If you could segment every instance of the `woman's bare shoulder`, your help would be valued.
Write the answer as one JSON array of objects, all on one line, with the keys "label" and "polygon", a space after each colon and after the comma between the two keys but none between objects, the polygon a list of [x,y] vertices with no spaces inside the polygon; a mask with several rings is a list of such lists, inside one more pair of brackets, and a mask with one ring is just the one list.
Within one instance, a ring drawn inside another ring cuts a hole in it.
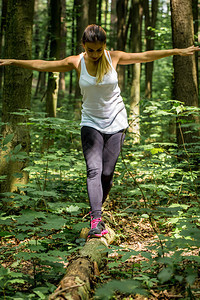
[{"label": "woman's bare shoulder", "polygon": [[109,51],[112,61],[113,66],[115,69],[117,65],[121,56],[121,51],[118,51],[112,50],[110,51]]},{"label": "woman's bare shoulder", "polygon": [[81,59],[80,55],[73,55],[72,56],[68,56],[66,59],[65,57],[65,61],[69,64],[70,64],[76,69],[77,69]]}]

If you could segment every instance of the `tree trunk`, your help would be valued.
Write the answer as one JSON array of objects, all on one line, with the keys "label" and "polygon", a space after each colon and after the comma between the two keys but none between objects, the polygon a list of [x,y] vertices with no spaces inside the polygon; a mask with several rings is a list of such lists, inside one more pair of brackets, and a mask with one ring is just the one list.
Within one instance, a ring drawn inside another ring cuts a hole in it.
[{"label": "tree trunk", "polygon": [[117,21],[116,4],[116,0],[112,0],[111,5],[111,16],[110,33],[110,44],[111,50],[116,50],[117,44]]},{"label": "tree trunk", "polygon": [[[46,78],[47,76],[46,72],[39,72],[39,74],[36,88],[34,97],[35,96],[36,97],[39,91],[42,95],[42,93],[45,93],[46,82]],[[48,52],[50,37],[50,21],[48,21],[48,26],[47,24],[45,39],[44,46],[44,50],[42,55],[42,59],[46,60],[48,57]],[[50,4],[49,0],[48,0],[47,5],[48,16],[49,14],[50,16]],[[43,99],[45,95],[46,94],[44,94]]]},{"label": "tree trunk", "polygon": [[[1,57],[5,56],[3,54],[3,40],[4,34],[6,23],[7,6],[8,0],[3,0],[2,5],[1,12],[2,10],[1,17],[1,22],[0,39],[0,57]],[[3,75],[3,68],[0,68],[0,91],[2,87]]]},{"label": "tree trunk", "polygon": [[[180,56],[174,56],[173,60],[174,70],[174,95],[175,99],[185,103],[186,106],[191,106],[198,107],[198,94],[197,75],[195,59],[195,56],[184,57]],[[194,41],[194,30],[193,23],[192,4],[192,0],[171,0],[172,33],[173,35],[173,48],[184,48],[193,45]],[[177,141],[180,146],[184,143],[188,143],[195,142],[197,137],[189,128],[183,127],[179,123],[177,126]],[[199,116],[191,115],[185,119],[185,122],[199,123]]]},{"label": "tree trunk", "polygon": [[[60,59],[64,59],[66,56],[66,39],[67,35],[66,18],[66,0],[61,0],[61,31],[60,36],[61,34],[60,51]],[[59,91],[61,91],[63,95],[65,91],[65,73],[63,72],[60,73],[59,84]]]},{"label": "tree trunk", "polygon": [[[82,35],[85,29],[88,24],[88,1],[90,0],[82,0],[80,1],[76,0],[76,10],[77,8],[76,21],[77,26],[76,29],[76,37],[77,41],[76,54],[78,54],[82,52],[83,50],[81,45],[81,41]],[[76,119],[80,119],[81,103],[80,98],[81,94],[80,93],[80,89],[78,81],[79,80],[77,76],[76,77],[76,81],[75,100],[75,115]]]},{"label": "tree trunk", "polygon": [[[113,230],[108,227],[109,234],[105,235],[105,237],[99,238],[93,238],[86,242],[84,246],[79,252],[77,256],[71,260],[64,277],[61,281],[55,293],[50,296],[48,300],[69,300],[67,299],[76,300],[89,300],[89,294],[91,290],[91,278],[95,276],[99,276],[99,270],[103,265],[103,259],[107,257],[107,250],[108,245],[112,243],[115,238],[115,234]],[[84,236],[88,233],[89,229],[85,228],[82,232],[86,230],[86,232],[82,233]]]},{"label": "tree trunk", "polygon": [[[193,14],[194,24],[194,29],[195,43],[198,44],[198,39],[199,23],[199,9],[198,0],[193,0],[192,3]],[[196,52],[195,55],[196,64],[197,74],[198,87],[199,87],[199,83],[198,62],[199,58],[198,60],[198,52]]]},{"label": "tree trunk", "polygon": [[[133,139],[135,143],[140,141],[139,115],[140,92],[140,78],[141,64],[133,64],[132,69],[133,67],[133,71],[132,73],[133,75],[131,91],[130,108],[130,116],[132,116],[132,118],[129,130],[134,134]],[[131,17],[132,22],[131,25],[131,48],[132,52],[140,52],[141,50],[141,34],[142,16],[143,12],[142,11],[141,0],[132,0]]]},{"label": "tree trunk", "polygon": [[[17,188],[16,184],[21,183],[26,183],[28,178],[27,173],[23,172],[24,167],[26,167],[27,163],[26,157],[18,158],[13,159],[18,153],[29,152],[30,144],[29,129],[24,125],[18,125],[22,123],[26,123],[27,118],[25,112],[15,115],[14,112],[20,113],[20,110],[29,110],[30,107],[32,76],[32,72],[29,70],[16,67],[6,67],[5,72],[3,94],[2,121],[7,124],[2,127],[2,133],[4,138],[10,134],[10,137],[14,136],[9,143],[6,143],[0,154],[1,161],[0,168],[0,175],[6,176],[6,180],[0,183],[0,191],[3,192],[15,191]],[[32,41],[32,27],[33,23],[34,1],[32,0],[28,0],[25,2],[22,0],[8,0],[8,8],[5,39],[5,55],[7,58],[26,59],[31,59]]]},{"label": "tree trunk", "polygon": [[[51,0],[50,3],[51,14],[50,18],[51,26],[51,33],[50,54],[50,59],[53,60],[59,60],[60,58],[60,45],[61,23],[61,0]],[[59,73],[54,73],[50,72],[48,78],[48,83],[46,97],[46,108],[47,116],[54,117],[56,117],[57,99],[58,95],[58,91]]]},{"label": "tree trunk", "polygon": [[88,7],[88,23],[91,24],[96,24],[97,7],[97,0],[89,0]]},{"label": "tree trunk", "polygon": [[107,19],[108,13],[108,0],[105,0],[105,5],[104,20],[104,27],[105,31],[107,27],[107,21],[108,23]]},{"label": "tree trunk", "polygon": [[[75,27],[76,11],[76,3],[75,3],[76,1],[74,0],[73,4],[72,21],[72,31],[71,48],[71,55],[74,55],[76,51],[75,50],[76,37],[75,36]],[[73,89],[73,76],[74,72],[72,71],[71,70],[70,75],[69,89],[69,93],[71,96]]]},{"label": "tree trunk", "polygon": [[102,0],[98,0],[98,25],[102,26],[101,25],[102,21],[101,23],[102,8]]},{"label": "tree trunk", "polygon": [[40,37],[39,22],[39,18],[38,11],[39,1],[37,0],[35,0],[34,11],[34,28],[35,26],[34,35],[33,44],[35,48],[33,54],[34,52],[34,59],[38,59],[39,58],[40,50]]},{"label": "tree trunk", "polygon": [[[127,37],[126,21],[128,4],[128,0],[117,0],[116,4],[117,20],[117,50],[124,51],[125,49]],[[119,65],[117,69],[118,73],[118,75],[119,85],[122,91],[125,89],[125,67]]]},{"label": "tree trunk", "polygon": [[[150,6],[149,0],[144,0],[144,4],[145,22],[145,26],[146,46],[146,50],[154,50],[154,43],[155,45],[154,38],[154,33],[149,27],[155,28],[156,24],[157,15],[158,9],[158,0],[152,0],[151,3],[151,9]],[[152,87],[153,67],[153,61],[149,63],[145,64],[145,97],[150,98],[152,97]]]}]

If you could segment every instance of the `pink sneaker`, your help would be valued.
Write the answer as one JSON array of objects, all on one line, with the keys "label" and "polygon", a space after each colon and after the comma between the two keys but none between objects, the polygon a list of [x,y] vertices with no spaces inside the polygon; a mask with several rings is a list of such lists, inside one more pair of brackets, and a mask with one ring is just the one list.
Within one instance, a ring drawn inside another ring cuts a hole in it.
[{"label": "pink sneaker", "polygon": [[105,225],[101,218],[93,219],[95,218],[91,217],[91,228],[88,234],[88,238],[89,237],[93,236],[100,237],[108,233],[108,231],[105,227]]}]

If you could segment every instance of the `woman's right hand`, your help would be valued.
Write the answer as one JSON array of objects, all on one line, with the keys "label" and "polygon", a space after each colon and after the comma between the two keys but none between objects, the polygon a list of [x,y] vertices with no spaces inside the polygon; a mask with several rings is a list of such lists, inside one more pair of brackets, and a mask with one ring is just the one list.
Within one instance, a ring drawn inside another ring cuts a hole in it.
[{"label": "woman's right hand", "polygon": [[13,64],[13,61],[15,60],[11,59],[0,59],[0,66],[7,66]]}]

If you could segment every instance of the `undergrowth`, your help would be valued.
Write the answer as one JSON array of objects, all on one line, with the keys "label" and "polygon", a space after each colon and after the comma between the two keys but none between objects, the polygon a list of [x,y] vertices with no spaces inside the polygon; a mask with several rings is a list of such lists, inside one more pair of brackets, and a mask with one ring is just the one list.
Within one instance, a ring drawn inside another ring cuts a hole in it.
[{"label": "undergrowth", "polygon": [[[144,104],[140,121],[141,131],[140,144],[134,144],[132,135],[129,131],[116,169],[114,183],[104,214],[106,219],[106,211],[113,216],[112,224],[117,234],[117,240],[109,249],[107,269],[101,275],[94,299],[135,299],[136,295],[142,295],[148,299],[162,298],[164,291],[171,292],[178,293],[181,299],[194,299],[200,296],[200,291],[198,282],[200,261],[199,254],[200,240],[199,175],[198,159],[200,143],[179,147],[167,129],[176,119],[191,113],[191,108],[185,108],[180,102],[168,101],[164,108],[161,102],[152,100]],[[79,124],[75,121],[68,121],[62,118],[46,118],[43,114],[30,112],[28,125],[31,133],[31,151],[29,157],[29,165],[26,169],[29,174],[29,184],[18,186],[18,192],[2,194],[0,227],[1,246],[0,291],[1,299],[44,299],[55,290],[59,281],[64,275],[69,256],[83,246],[84,242],[79,236],[81,228],[89,226],[87,215],[89,210],[86,187],[86,174],[84,158],[81,152]],[[131,248],[131,238],[135,239],[139,236],[142,222],[146,227],[146,235],[154,239],[146,244],[145,249]],[[18,159],[21,149],[18,145],[7,159]],[[14,136],[8,135],[5,139],[1,139],[2,148],[5,149]],[[193,109],[193,113],[199,113],[198,109]]]}]

